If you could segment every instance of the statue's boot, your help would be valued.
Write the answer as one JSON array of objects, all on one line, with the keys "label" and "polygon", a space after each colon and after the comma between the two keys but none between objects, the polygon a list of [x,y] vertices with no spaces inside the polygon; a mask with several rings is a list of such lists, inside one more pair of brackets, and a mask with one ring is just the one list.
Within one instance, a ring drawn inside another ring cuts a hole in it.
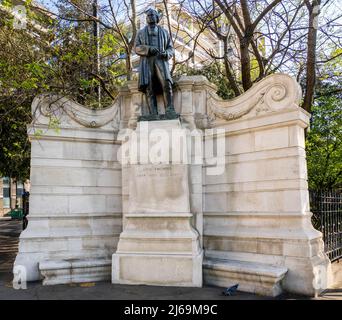
[{"label": "statue's boot", "polygon": [[153,93],[149,92],[147,92],[148,101],[150,109],[152,115],[157,115],[158,113],[157,101],[156,97]]},{"label": "statue's boot", "polygon": [[174,118],[178,117],[178,115],[175,111],[173,103],[173,96],[172,89],[172,85],[169,81],[165,81],[164,87],[163,94],[165,109],[165,113],[168,119],[169,118]]}]

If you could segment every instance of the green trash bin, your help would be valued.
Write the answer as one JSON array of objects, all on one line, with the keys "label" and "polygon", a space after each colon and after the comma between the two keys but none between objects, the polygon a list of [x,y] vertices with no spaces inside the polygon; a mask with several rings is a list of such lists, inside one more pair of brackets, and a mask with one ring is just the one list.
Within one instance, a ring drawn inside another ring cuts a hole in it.
[{"label": "green trash bin", "polygon": [[15,208],[17,209],[13,209],[4,216],[9,216],[12,218],[10,219],[15,219],[22,220],[23,218],[23,209],[21,208]]}]

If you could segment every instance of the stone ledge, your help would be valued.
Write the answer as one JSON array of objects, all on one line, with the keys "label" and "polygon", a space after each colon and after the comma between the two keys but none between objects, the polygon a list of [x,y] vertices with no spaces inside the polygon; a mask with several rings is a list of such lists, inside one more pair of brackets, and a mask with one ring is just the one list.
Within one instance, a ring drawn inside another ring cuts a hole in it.
[{"label": "stone ledge", "polygon": [[171,213],[165,212],[167,213],[159,212],[153,212],[151,213],[129,213],[124,216],[127,218],[190,218],[194,215],[190,213],[185,213],[181,212],[177,213]]},{"label": "stone ledge", "polygon": [[204,281],[207,284],[223,287],[228,287],[239,283],[239,290],[258,294],[271,296],[275,297],[282,293],[281,282],[287,272],[287,268],[269,265],[253,262],[247,262],[219,259],[210,259],[206,258],[203,263]]},{"label": "stone ledge", "polygon": [[69,259],[67,260],[44,260],[39,263],[39,270],[43,278],[43,285],[65,284],[70,283],[78,283],[96,281],[103,281],[110,280],[111,276],[111,260],[103,259]]},{"label": "stone ledge", "polygon": [[0,221],[9,221],[13,219],[9,216],[0,216]]}]

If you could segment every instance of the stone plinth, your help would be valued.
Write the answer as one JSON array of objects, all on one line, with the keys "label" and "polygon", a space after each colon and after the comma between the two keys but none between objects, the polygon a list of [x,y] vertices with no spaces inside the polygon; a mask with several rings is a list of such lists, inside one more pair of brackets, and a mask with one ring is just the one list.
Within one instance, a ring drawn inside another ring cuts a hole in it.
[{"label": "stone plinth", "polygon": [[[129,164],[124,171],[128,178],[122,177],[127,184],[123,183],[123,188],[127,188],[127,211],[124,215],[124,228],[121,234],[116,253],[113,254],[112,275],[112,282],[124,284],[140,284],[178,286],[202,286],[202,250],[200,246],[199,235],[191,223],[192,214],[190,208],[189,164],[180,162],[172,164],[171,157],[174,151],[171,139],[173,132],[182,129],[179,120],[164,120],[166,121],[139,122],[135,132],[137,141],[138,150],[145,150],[139,153],[140,156],[147,151],[148,157],[141,156],[135,164]],[[164,140],[159,146],[162,153],[166,152],[170,155],[169,160],[165,159],[160,163],[151,159],[153,148],[157,148],[158,141],[152,141],[153,130],[165,130],[160,133]],[[132,144],[128,150],[134,152]]]}]

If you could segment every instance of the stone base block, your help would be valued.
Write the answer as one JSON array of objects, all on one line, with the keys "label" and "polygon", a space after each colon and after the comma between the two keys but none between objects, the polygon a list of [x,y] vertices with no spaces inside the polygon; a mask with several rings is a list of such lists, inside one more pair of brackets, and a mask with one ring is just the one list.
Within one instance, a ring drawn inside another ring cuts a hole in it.
[{"label": "stone base block", "polygon": [[285,264],[289,271],[288,272],[282,284],[284,290],[288,292],[305,295],[313,297],[324,291],[332,285],[333,281],[333,277],[331,267],[331,263],[327,256],[323,252],[318,255],[311,257],[285,257]]},{"label": "stone base block", "polygon": [[196,256],[184,255],[178,255],[156,254],[151,255],[147,254],[127,254],[119,253],[117,254],[113,254],[112,263],[112,283],[137,285],[140,284],[162,286],[173,286],[196,287],[202,287],[202,269],[203,253]]},{"label": "stone base block", "polygon": [[69,259],[71,260],[46,260],[39,263],[39,269],[41,274],[43,278],[43,285],[65,284],[70,283],[95,282],[96,281],[106,281],[110,279],[111,265],[111,261],[103,259],[89,260]]},{"label": "stone base block", "polygon": [[228,287],[237,284],[239,284],[238,290],[263,295],[275,297],[282,293],[282,289],[280,283],[287,272],[287,268],[272,266],[260,263],[218,259],[205,259],[203,265],[204,282],[207,284],[223,287]]}]

